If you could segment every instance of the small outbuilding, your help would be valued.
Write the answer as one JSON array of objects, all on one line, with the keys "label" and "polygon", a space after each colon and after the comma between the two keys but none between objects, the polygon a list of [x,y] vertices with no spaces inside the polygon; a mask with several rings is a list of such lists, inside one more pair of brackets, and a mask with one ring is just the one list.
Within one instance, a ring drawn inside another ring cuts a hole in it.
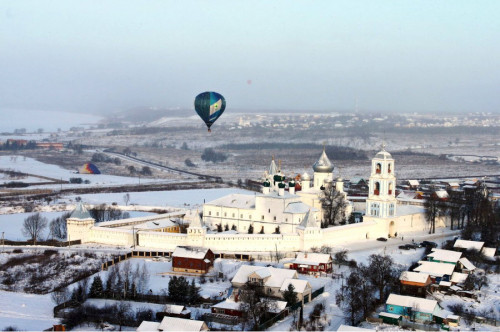
[{"label": "small outbuilding", "polygon": [[177,272],[200,273],[201,274],[207,273],[212,266],[214,261],[215,257],[214,253],[209,249],[200,247],[178,246],[175,250],[172,255],[172,266],[174,271]]},{"label": "small outbuilding", "polygon": [[402,321],[402,315],[398,314],[389,313],[385,312],[380,312],[378,317],[382,319],[384,323],[395,325],[399,325],[399,322]]},{"label": "small outbuilding", "polygon": [[302,274],[313,274],[321,272],[327,273],[331,273],[333,264],[331,256],[329,254],[315,253],[299,253],[294,261],[290,262],[288,267],[297,271]]}]

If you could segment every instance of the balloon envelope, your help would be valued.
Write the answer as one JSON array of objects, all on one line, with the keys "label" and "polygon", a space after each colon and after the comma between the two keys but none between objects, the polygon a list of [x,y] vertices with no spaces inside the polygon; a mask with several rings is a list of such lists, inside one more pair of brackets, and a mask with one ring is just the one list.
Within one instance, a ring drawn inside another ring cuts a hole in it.
[{"label": "balloon envelope", "polygon": [[209,130],[212,124],[221,116],[224,111],[226,106],[226,102],[224,98],[221,94],[214,92],[204,92],[196,96],[194,104],[196,112],[200,117],[206,124]]}]

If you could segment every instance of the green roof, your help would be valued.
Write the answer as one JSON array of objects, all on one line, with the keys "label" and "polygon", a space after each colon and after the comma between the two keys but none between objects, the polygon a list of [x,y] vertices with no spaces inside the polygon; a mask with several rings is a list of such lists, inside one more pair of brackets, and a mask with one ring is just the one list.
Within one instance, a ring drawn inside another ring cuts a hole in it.
[{"label": "green roof", "polygon": [[92,219],[91,215],[81,202],[78,202],[78,203],[73,211],[70,216],[70,218],[75,219]]}]

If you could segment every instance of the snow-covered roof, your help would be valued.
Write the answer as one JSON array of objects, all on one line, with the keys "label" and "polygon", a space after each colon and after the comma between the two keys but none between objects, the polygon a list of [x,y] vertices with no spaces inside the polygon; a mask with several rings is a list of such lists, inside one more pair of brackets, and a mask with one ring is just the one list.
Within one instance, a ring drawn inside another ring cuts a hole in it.
[{"label": "snow-covered roof", "polygon": [[177,224],[173,222],[169,219],[165,219],[161,220],[149,221],[148,222],[134,226],[135,229],[148,229],[146,230],[155,229],[176,226]]},{"label": "snow-covered roof", "polygon": [[448,287],[449,287],[453,284],[449,281],[440,281],[439,284],[439,286]]},{"label": "snow-covered roof", "polygon": [[272,267],[268,267],[245,265],[240,266],[240,267],[231,281],[233,283],[237,283],[242,284],[248,282],[248,276],[255,272],[259,272],[265,275],[270,274],[269,278],[264,285],[270,287],[281,287],[284,281],[288,278],[296,278],[297,274],[296,270],[274,268]]},{"label": "snow-covered roof", "polygon": [[291,214],[298,213],[307,213],[308,210],[311,209],[314,211],[318,211],[318,209],[312,207],[302,202],[290,202],[286,207],[284,211],[284,213],[293,213]]},{"label": "snow-covered roof", "polygon": [[364,328],[356,327],[345,325],[341,324],[337,330],[339,332],[355,332],[360,331],[358,332],[371,331],[376,331],[373,329],[368,329]]},{"label": "snow-covered roof", "polygon": [[481,253],[485,256],[490,258],[494,257],[496,252],[496,248],[483,247],[481,251]]},{"label": "snow-covered roof", "polygon": [[240,308],[240,302],[235,302],[232,298],[228,298],[222,302],[216,304],[212,306],[212,308],[216,308],[234,310],[239,310]]},{"label": "snow-covered roof", "polygon": [[425,213],[425,209],[423,207],[412,205],[397,205],[396,216],[405,216],[415,214]]},{"label": "snow-covered roof", "polygon": [[430,276],[426,273],[421,273],[409,271],[403,271],[400,276],[399,280],[412,282],[421,283],[425,284]]},{"label": "snow-covered roof", "polygon": [[78,202],[75,208],[72,212],[69,218],[76,219],[92,219],[92,218],[90,214],[81,201],[79,202]]},{"label": "snow-covered roof", "polygon": [[181,246],[177,246],[172,255],[172,257],[181,257],[199,259],[204,259],[209,250],[208,248],[196,247]]},{"label": "snow-covered roof", "polygon": [[476,269],[476,267],[465,257],[461,257],[459,261],[467,270],[472,271]]},{"label": "snow-covered roof", "polygon": [[409,185],[413,186],[417,186],[419,185],[419,181],[417,180],[408,180]]},{"label": "snow-covered roof", "polygon": [[189,225],[189,228],[202,228],[204,225],[203,221],[200,215],[198,210],[197,210],[195,215],[193,218],[193,219]]},{"label": "snow-covered roof", "polygon": [[379,316],[383,316],[386,317],[399,319],[402,315],[391,313],[385,312],[381,312],[380,311]]},{"label": "snow-covered roof", "polygon": [[386,302],[386,304],[412,308],[418,308],[417,311],[427,313],[433,313],[437,305],[437,300],[432,300],[415,297],[410,296],[406,296],[395,294],[390,294]]},{"label": "snow-covered roof", "polygon": [[261,278],[266,278],[271,276],[271,270],[270,272],[269,268],[263,268],[256,271],[254,272]]},{"label": "snow-covered roof", "polygon": [[256,195],[254,196],[263,197],[261,196],[268,197],[278,199],[299,199],[299,196],[294,194],[291,194],[287,191],[285,191],[283,195],[278,195],[280,194],[276,191],[271,191],[270,193],[266,194],[260,193],[256,193]]},{"label": "snow-covered roof", "polygon": [[270,312],[273,313],[279,313],[286,309],[287,302],[285,301],[276,300],[271,302],[275,304],[276,305],[272,305],[270,309]]},{"label": "snow-covered roof", "polygon": [[174,317],[165,316],[160,323],[159,330],[164,331],[207,331],[208,328],[204,321],[193,320]]},{"label": "snow-covered roof", "polygon": [[449,195],[446,190],[439,190],[435,192],[436,196],[441,199],[444,199],[449,197]]},{"label": "snow-covered roof", "polygon": [[454,248],[463,248],[468,250],[473,249],[480,251],[483,247],[485,242],[477,241],[464,240],[459,239],[455,241]]},{"label": "snow-covered roof", "polygon": [[450,279],[452,283],[461,284],[465,282],[468,276],[468,274],[464,273],[454,272],[451,277],[451,279]]},{"label": "snow-covered roof", "polygon": [[246,209],[255,208],[255,195],[239,194],[230,194],[206,203],[208,205],[213,205],[225,207],[229,207]]},{"label": "snow-covered roof", "polygon": [[180,305],[166,304],[164,308],[164,311],[168,313],[179,314],[184,310],[184,306]]},{"label": "snow-covered roof", "polygon": [[161,323],[157,322],[147,321],[143,321],[136,330],[137,331],[159,331],[159,327]]},{"label": "snow-covered roof", "polygon": [[435,260],[450,262],[454,262],[455,263],[459,260],[462,255],[462,253],[460,252],[448,250],[440,249],[432,249],[431,253],[426,256],[431,257]]},{"label": "snow-covered roof", "polygon": [[300,224],[297,228],[303,228],[301,229],[310,228],[317,228],[319,227],[318,223],[315,219],[314,215],[311,211],[311,209],[309,209],[304,217],[304,218]]},{"label": "snow-covered roof", "polygon": [[439,277],[441,277],[445,275],[449,275],[451,276],[454,270],[455,266],[454,264],[425,261],[419,261],[421,265],[415,268],[414,271],[420,272],[427,273],[432,276]]},{"label": "snow-covered roof", "polygon": [[296,258],[292,263],[298,264],[317,265],[323,263],[325,264],[332,261],[331,256],[328,254],[316,253],[298,253]]},{"label": "snow-covered roof", "polygon": [[297,293],[302,294],[307,288],[311,288],[311,287],[308,282],[309,281],[297,279],[296,279],[289,278],[285,279],[280,289],[281,292],[287,291],[290,283],[294,286],[294,292]]}]

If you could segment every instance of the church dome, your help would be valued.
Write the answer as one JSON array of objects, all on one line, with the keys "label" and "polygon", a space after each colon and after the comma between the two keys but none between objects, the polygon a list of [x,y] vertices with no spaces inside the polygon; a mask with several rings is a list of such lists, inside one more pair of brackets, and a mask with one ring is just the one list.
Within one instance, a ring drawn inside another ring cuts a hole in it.
[{"label": "church dome", "polygon": [[325,149],[323,149],[323,151],[319,159],[314,163],[313,168],[314,172],[323,173],[330,173],[333,171],[334,167],[333,165],[329,159],[326,154]]},{"label": "church dome", "polygon": [[303,172],[302,178],[301,176],[302,180],[309,181],[310,179],[310,177],[308,173],[306,171],[304,174]]},{"label": "church dome", "polygon": [[392,159],[392,155],[388,152],[385,149],[385,144],[382,145],[382,150],[380,151],[376,154],[375,158],[382,159]]}]

